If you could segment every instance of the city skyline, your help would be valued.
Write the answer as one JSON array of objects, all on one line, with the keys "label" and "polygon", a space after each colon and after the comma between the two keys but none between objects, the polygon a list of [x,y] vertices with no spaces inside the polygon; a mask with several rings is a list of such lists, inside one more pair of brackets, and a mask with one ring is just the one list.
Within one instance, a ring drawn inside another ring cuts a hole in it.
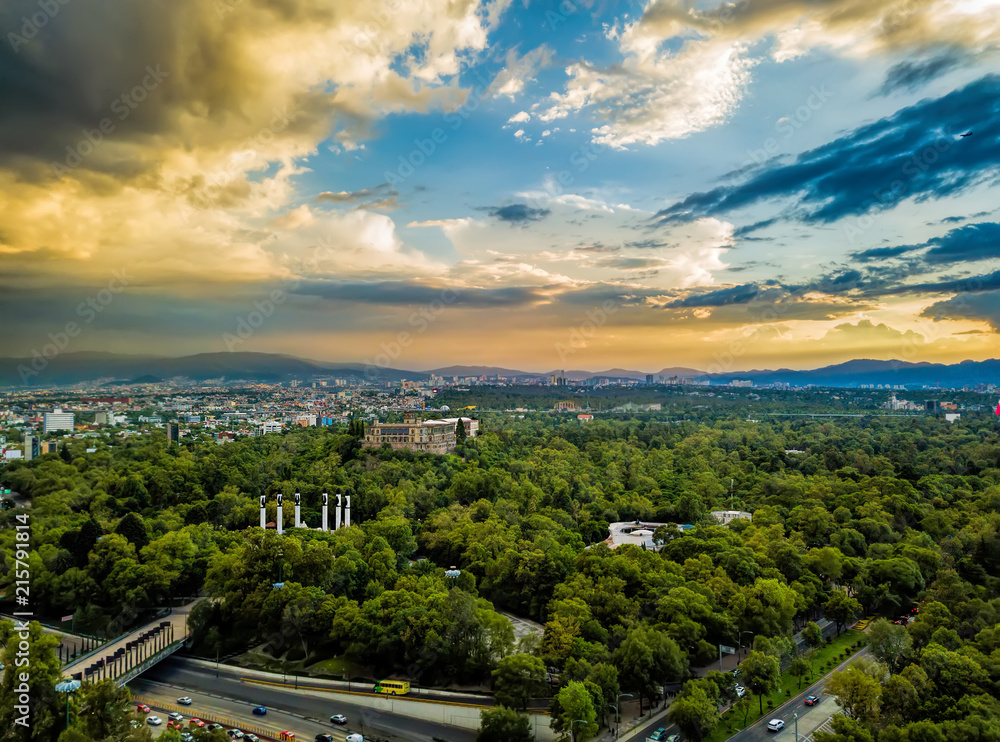
[{"label": "city skyline", "polygon": [[457,363],[530,369],[816,368],[857,358],[954,363],[995,357],[1000,320],[1000,209],[996,207],[1000,166],[1000,14],[995,1],[687,3],[680,0],[622,3],[570,0],[554,8],[520,0],[352,4],[306,0],[138,6],[110,0],[99,7],[14,0],[0,8],[0,87],[9,103],[0,123],[0,313],[5,325],[4,357],[27,357],[65,336],[59,352],[100,351],[176,356],[233,349],[423,370]]}]

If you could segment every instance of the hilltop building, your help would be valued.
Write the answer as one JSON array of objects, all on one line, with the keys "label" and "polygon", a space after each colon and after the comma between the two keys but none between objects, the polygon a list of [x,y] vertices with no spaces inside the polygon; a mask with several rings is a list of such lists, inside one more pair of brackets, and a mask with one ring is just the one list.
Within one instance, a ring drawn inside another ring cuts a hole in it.
[{"label": "hilltop building", "polygon": [[367,447],[378,447],[387,442],[392,449],[418,451],[439,454],[444,454],[455,450],[457,443],[456,428],[460,419],[463,424],[467,438],[474,438],[478,433],[479,420],[463,417],[445,418],[419,421],[415,412],[404,413],[404,421],[400,423],[374,423],[368,426],[363,445]]}]

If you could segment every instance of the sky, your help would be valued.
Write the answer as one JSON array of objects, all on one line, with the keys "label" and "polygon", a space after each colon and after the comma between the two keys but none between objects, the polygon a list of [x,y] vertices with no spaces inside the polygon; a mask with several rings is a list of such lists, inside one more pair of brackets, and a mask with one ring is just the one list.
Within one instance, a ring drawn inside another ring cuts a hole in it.
[{"label": "sky", "polygon": [[0,19],[0,357],[26,357],[46,349],[169,355],[247,350],[423,370],[454,364],[494,365],[528,370],[686,367],[717,372],[762,368],[811,368],[861,357],[950,363],[1000,357],[1000,0],[737,0],[733,2],[570,0],[152,0],[4,0]]}]

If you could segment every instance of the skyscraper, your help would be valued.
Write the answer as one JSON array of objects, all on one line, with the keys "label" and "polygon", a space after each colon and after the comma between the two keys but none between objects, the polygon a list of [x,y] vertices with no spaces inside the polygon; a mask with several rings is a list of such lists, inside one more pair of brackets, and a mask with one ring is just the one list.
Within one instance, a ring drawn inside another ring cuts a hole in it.
[{"label": "skyscraper", "polygon": [[40,440],[38,436],[33,434],[25,434],[24,439],[24,460],[29,461],[40,456]]}]

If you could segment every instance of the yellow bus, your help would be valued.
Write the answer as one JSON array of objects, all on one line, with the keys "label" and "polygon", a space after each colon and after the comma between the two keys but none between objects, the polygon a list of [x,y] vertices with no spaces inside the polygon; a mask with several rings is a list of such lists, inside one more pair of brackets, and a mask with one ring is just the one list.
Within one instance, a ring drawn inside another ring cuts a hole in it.
[{"label": "yellow bus", "polygon": [[410,689],[410,685],[408,681],[385,680],[379,680],[374,687],[374,692],[389,695],[404,695],[409,693]]}]

